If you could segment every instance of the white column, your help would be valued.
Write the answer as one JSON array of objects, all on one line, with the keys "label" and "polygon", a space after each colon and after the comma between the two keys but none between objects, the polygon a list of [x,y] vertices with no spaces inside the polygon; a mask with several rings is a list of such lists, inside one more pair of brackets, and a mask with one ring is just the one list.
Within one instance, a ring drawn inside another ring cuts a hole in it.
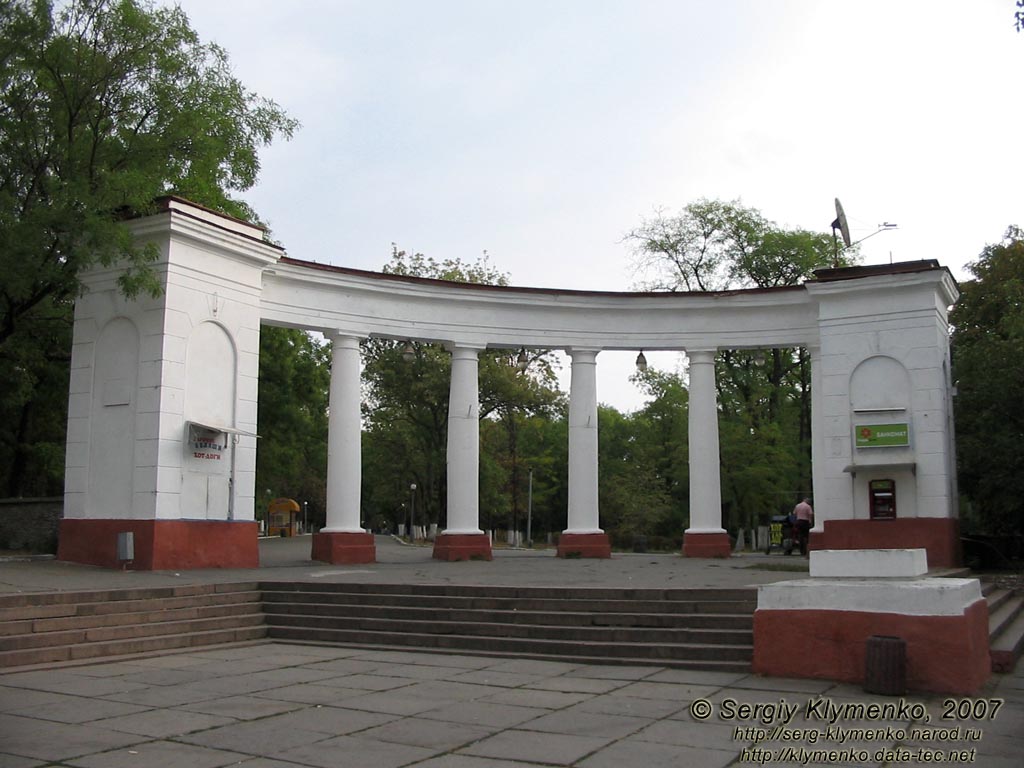
[{"label": "white column", "polygon": [[360,352],[359,338],[338,333],[329,334],[332,344],[328,449],[326,526],[321,533],[362,532],[360,508],[361,478]]},{"label": "white column", "polygon": [[568,434],[569,445],[568,452],[568,516],[566,533],[601,533],[599,526],[598,485],[598,426],[596,368],[597,350],[568,349],[571,359],[571,374]]},{"label": "white column", "polygon": [[814,505],[814,524],[813,531],[823,532],[826,512],[828,506],[826,502],[825,463],[825,441],[823,417],[823,400],[822,359],[820,346],[808,346],[811,365],[811,418],[810,422],[811,438],[812,486]]},{"label": "white column", "polygon": [[482,534],[479,525],[479,432],[478,349],[453,345],[452,350],[447,446],[447,527],[444,534]]},{"label": "white column", "polygon": [[720,461],[717,400],[715,380],[715,350],[686,350],[689,361],[689,413],[688,418],[690,505],[690,526],[685,532],[690,534],[724,533],[721,523]]}]

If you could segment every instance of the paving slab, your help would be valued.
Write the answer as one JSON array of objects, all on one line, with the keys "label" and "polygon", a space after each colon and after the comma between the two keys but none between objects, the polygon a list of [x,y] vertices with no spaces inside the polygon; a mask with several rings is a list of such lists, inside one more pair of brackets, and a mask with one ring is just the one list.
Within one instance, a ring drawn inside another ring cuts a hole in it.
[{"label": "paving slab", "polygon": [[143,737],[118,732],[99,727],[94,724],[84,725],[64,724],[4,714],[0,716],[0,741],[3,752],[25,758],[35,758],[40,760],[58,762],[119,748],[144,741]]},{"label": "paving slab", "polygon": [[[507,730],[458,751],[459,754],[463,754],[504,759],[523,762],[568,766],[597,751],[615,740],[609,737],[586,736],[542,733],[514,730]],[[632,760],[620,765],[637,765]]]},{"label": "paving slab", "polygon": [[734,750],[725,751],[676,746],[643,741],[634,739],[620,741],[596,752],[578,763],[581,768],[621,768],[626,765],[648,768],[678,768],[690,765],[706,768],[722,768],[732,765],[737,756]]},{"label": "paving slab", "polygon": [[196,713],[175,709],[151,709],[144,712],[102,719],[96,724],[111,730],[156,738],[168,738],[238,722],[234,718]]},{"label": "paving slab", "polygon": [[28,758],[21,757],[0,752],[0,768],[36,768],[40,766],[48,765],[50,763]]},{"label": "paving slab", "polygon": [[545,709],[539,708],[504,705],[478,701],[460,702],[429,711],[420,715],[425,718],[465,724],[506,728],[519,725],[548,713]]},{"label": "paving slab", "polygon": [[317,768],[336,768],[342,765],[346,768],[395,768],[425,760],[438,754],[440,750],[357,737],[342,736],[312,744],[308,744],[278,753],[272,756],[284,761]]},{"label": "paving slab", "polygon": [[238,720],[253,720],[300,709],[303,705],[293,702],[278,701],[254,696],[232,696],[201,701],[182,705],[178,708],[189,711],[232,718]]},{"label": "paving slab", "polygon": [[518,726],[518,729],[550,733],[620,739],[637,732],[647,726],[650,722],[646,718],[602,713],[588,713],[577,710],[557,712],[536,718]]},{"label": "paving slab", "polygon": [[90,699],[78,696],[63,696],[58,700],[17,709],[8,710],[9,714],[35,719],[70,724],[79,724],[107,718],[149,711],[147,707],[131,704],[100,699]]},{"label": "paving slab", "polygon": [[360,734],[361,738],[423,747],[441,751],[451,751],[488,737],[494,733],[493,729],[484,727],[411,717],[366,730]]},{"label": "paving slab", "polygon": [[246,755],[174,742],[166,741],[153,741],[127,748],[113,750],[73,760],[68,763],[76,768],[168,768],[218,768],[222,766],[238,764],[246,759]]},{"label": "paving slab", "polygon": [[503,690],[491,696],[481,699],[481,701],[499,704],[507,704],[515,706],[536,707],[552,710],[559,710],[589,700],[594,694],[541,690],[529,688]]}]

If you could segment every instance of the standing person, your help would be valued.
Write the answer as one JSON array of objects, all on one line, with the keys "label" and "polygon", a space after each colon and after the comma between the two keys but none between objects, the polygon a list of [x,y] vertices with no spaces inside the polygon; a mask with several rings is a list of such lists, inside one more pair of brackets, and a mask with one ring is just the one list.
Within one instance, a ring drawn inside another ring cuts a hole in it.
[{"label": "standing person", "polygon": [[801,555],[806,556],[808,544],[809,534],[813,521],[813,510],[810,504],[810,498],[805,498],[794,507],[793,514],[796,519],[796,532]]}]

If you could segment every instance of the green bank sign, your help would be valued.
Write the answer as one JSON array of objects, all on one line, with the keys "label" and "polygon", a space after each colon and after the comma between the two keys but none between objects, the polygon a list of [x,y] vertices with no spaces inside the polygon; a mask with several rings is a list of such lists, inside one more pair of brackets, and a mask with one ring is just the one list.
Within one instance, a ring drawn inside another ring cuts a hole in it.
[{"label": "green bank sign", "polygon": [[856,447],[861,448],[909,446],[909,425],[905,423],[897,423],[895,424],[869,425],[859,425],[855,427]]}]

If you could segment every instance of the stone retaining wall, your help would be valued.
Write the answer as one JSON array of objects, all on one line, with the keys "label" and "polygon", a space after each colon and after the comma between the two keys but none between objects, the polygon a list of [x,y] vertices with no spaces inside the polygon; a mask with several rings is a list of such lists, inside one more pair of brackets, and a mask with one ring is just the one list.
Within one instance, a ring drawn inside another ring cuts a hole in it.
[{"label": "stone retaining wall", "polygon": [[0,499],[0,550],[28,551],[37,554],[53,554],[57,552],[58,528],[63,512],[63,497],[52,497],[50,498],[32,498]]}]

